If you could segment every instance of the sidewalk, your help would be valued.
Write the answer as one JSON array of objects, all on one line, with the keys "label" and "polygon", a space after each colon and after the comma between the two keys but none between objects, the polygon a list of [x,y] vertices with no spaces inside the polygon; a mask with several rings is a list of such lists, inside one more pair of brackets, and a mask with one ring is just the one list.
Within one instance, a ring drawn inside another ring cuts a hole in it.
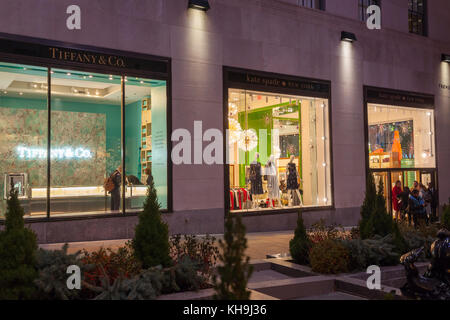
[{"label": "sidewalk", "polygon": [[[265,259],[267,254],[288,253],[289,251],[289,241],[293,236],[293,231],[279,231],[281,232],[251,233],[247,234],[248,245],[247,254],[252,259]],[[89,251],[95,251],[102,247],[116,249],[124,245],[128,239],[123,239],[121,240],[112,240],[69,243],[68,253],[72,253],[82,249],[85,249]],[[61,242],[56,244],[41,244],[40,247],[44,249],[51,250],[60,249],[63,245]],[[223,235],[213,235],[217,238],[221,238]]]}]

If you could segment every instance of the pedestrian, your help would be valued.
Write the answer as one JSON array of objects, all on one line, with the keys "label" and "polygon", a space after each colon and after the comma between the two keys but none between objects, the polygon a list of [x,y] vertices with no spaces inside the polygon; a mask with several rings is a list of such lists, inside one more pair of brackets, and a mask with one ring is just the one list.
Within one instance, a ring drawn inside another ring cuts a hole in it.
[{"label": "pedestrian", "polygon": [[[399,196],[399,200],[400,212],[401,220],[404,220],[408,212],[408,206],[410,191],[409,187],[405,186],[403,191],[402,192]],[[408,219],[410,218],[408,214]]]},{"label": "pedestrian", "polygon": [[402,192],[401,184],[400,180],[396,181],[395,185],[392,190],[392,201],[394,212],[394,219],[398,221],[400,216],[400,210],[399,197]]},{"label": "pedestrian", "polygon": [[432,222],[437,221],[437,213],[438,201],[437,197],[438,193],[431,182],[428,185],[428,190],[430,195],[431,201],[430,199],[431,215],[431,220]]},{"label": "pedestrian", "polygon": [[420,197],[418,189],[414,189],[411,194],[409,198],[409,213],[412,217],[412,219],[415,228],[418,228],[420,222],[424,220],[426,215],[425,212],[425,204],[422,198]]}]

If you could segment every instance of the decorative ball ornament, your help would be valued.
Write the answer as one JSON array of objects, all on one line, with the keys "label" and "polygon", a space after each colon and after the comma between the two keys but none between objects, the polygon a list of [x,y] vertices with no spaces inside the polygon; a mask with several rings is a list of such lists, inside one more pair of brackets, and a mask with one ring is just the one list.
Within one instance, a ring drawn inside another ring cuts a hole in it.
[{"label": "decorative ball ornament", "polygon": [[256,131],[252,129],[250,129],[242,131],[241,136],[238,142],[238,144],[239,148],[245,151],[250,151],[257,147],[258,139]]},{"label": "decorative ball ornament", "polygon": [[235,116],[238,112],[238,108],[236,104],[231,102],[229,104],[229,117],[231,117]]},{"label": "decorative ball ornament", "polygon": [[229,118],[229,144],[231,145],[239,141],[242,133],[242,129],[239,122],[235,119],[231,118]]}]

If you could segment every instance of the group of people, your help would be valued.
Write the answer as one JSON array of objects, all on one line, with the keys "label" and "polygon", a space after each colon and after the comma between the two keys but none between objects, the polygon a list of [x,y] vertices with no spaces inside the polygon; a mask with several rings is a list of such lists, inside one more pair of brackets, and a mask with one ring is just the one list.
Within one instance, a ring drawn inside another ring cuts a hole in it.
[{"label": "group of people", "polygon": [[424,221],[428,225],[430,221],[433,221],[437,218],[436,213],[438,204],[437,201],[437,192],[430,182],[427,189],[422,183],[415,181],[411,190],[407,185],[402,189],[402,185],[400,181],[397,181],[392,191],[392,201],[394,213],[394,218],[397,220],[403,220],[407,218],[409,224],[413,223],[416,228],[419,225],[420,221]]}]

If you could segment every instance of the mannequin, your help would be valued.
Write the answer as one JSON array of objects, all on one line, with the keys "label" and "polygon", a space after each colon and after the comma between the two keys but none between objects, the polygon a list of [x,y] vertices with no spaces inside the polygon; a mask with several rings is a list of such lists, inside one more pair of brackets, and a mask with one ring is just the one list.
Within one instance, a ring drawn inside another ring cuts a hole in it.
[{"label": "mannequin", "polygon": [[253,199],[253,207],[257,207],[260,197],[264,192],[263,193],[262,181],[261,168],[261,164],[257,161],[259,161],[259,153],[256,153],[255,156],[254,160],[250,165],[250,174],[251,188],[251,192]]},{"label": "mannequin", "polygon": [[268,190],[269,206],[273,208],[273,200],[277,200],[279,204],[280,202],[281,204],[280,197],[279,186],[278,184],[277,169],[274,155],[271,155],[266,165],[267,184]]},{"label": "mannequin", "polygon": [[295,156],[291,154],[290,161],[286,167],[287,177],[287,187],[289,198],[289,206],[292,206],[293,195],[294,191],[297,195],[300,201],[300,205],[302,206],[302,199],[299,190],[299,186],[298,182],[299,176],[296,166],[294,162]]}]

